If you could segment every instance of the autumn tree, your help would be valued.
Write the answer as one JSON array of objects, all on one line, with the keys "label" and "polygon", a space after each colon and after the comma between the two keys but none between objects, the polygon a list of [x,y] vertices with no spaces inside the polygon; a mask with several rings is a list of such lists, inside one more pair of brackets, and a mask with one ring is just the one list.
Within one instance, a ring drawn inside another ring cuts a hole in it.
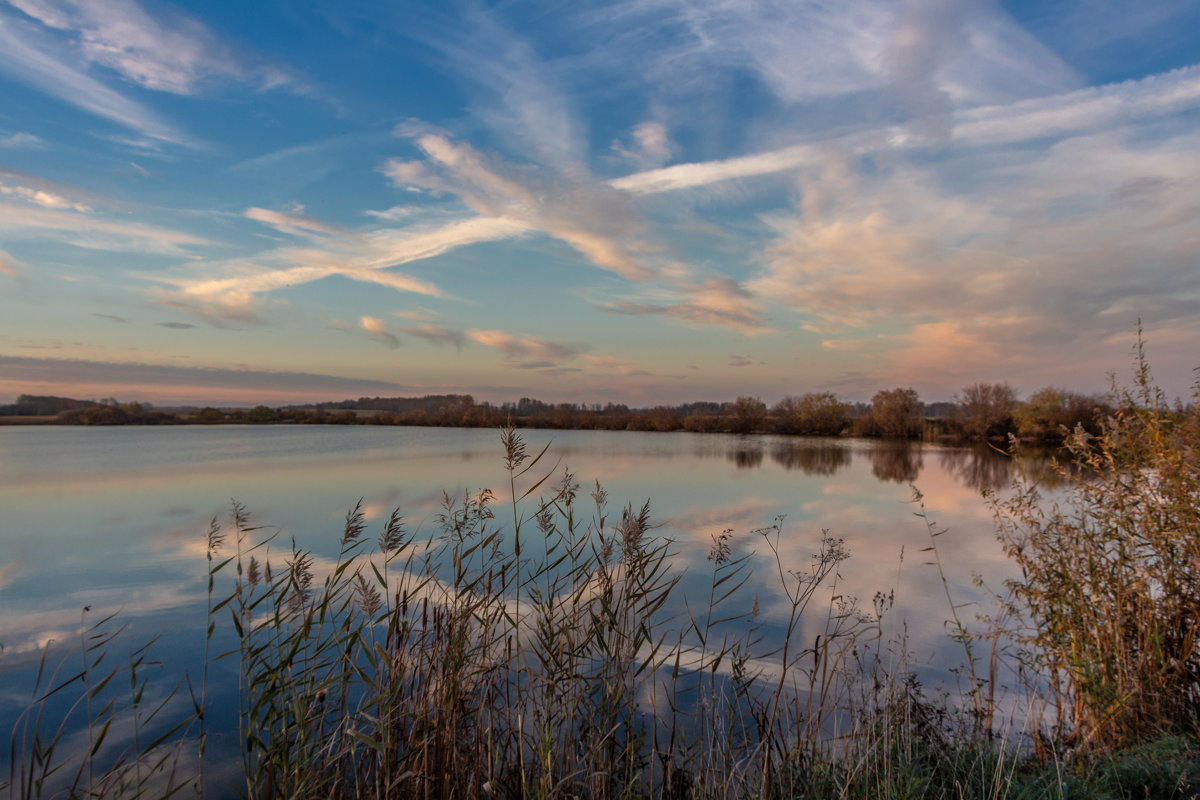
[{"label": "autumn tree", "polygon": [[980,382],[964,388],[958,401],[960,407],[958,423],[964,436],[980,438],[992,438],[1005,436],[1014,429],[1013,413],[1016,406],[1016,392],[1006,383],[986,383]]},{"label": "autumn tree", "polygon": [[856,420],[854,425],[855,433],[864,436],[877,436],[903,438],[920,437],[923,426],[921,414],[923,409],[918,393],[912,388],[897,388],[892,390],[884,390],[876,393],[867,412]]},{"label": "autumn tree", "polygon": [[807,393],[798,398],[791,396],[786,397],[777,404],[772,411],[777,420],[781,432],[808,435],[833,436],[839,435],[850,423],[850,408],[832,393]]},{"label": "autumn tree", "polygon": [[1052,387],[1045,387],[1032,394],[1026,401],[1018,405],[1014,411],[1014,419],[1018,434],[1023,437],[1047,441],[1061,440],[1080,426],[1087,432],[1095,435],[1099,434],[1102,420],[1111,410],[1103,399]]},{"label": "autumn tree", "polygon": [[766,417],[767,410],[766,406],[758,397],[740,396],[732,403],[727,405],[724,416],[726,428],[732,433],[748,433],[760,428]]}]

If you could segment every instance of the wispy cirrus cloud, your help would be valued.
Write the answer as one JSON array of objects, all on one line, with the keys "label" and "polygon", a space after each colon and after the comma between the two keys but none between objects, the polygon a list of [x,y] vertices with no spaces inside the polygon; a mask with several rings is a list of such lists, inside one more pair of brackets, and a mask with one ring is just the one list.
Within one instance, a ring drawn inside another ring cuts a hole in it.
[{"label": "wispy cirrus cloud", "polygon": [[552,68],[529,41],[512,28],[496,10],[474,7],[445,25],[431,25],[414,34],[443,55],[447,66],[457,73],[477,115],[511,149],[539,162],[560,168],[582,164],[586,154],[585,127],[579,119],[562,70]]},{"label": "wispy cirrus cloud", "polygon": [[325,236],[347,236],[350,232],[327,224],[304,214],[303,205],[290,212],[284,212],[256,207],[250,207],[243,213],[246,218],[265,224],[283,233],[304,236],[320,235]]},{"label": "wispy cirrus cloud", "polygon": [[612,271],[630,280],[648,280],[654,273],[648,263],[650,250],[645,222],[624,196],[601,184],[539,170],[531,166],[509,168],[492,162],[469,144],[453,142],[449,137],[409,126],[400,131],[415,133],[415,143],[427,157],[425,162],[390,160],[383,170],[397,186],[413,186],[454,194],[471,210],[483,217],[503,219],[564,241],[598,267]]},{"label": "wispy cirrus cloud", "polygon": [[84,111],[132,130],[152,140],[196,147],[196,142],[148,108],[128,98],[68,64],[43,37],[11,17],[0,16],[0,69],[16,78]]},{"label": "wispy cirrus cloud", "polygon": [[18,282],[23,282],[25,278],[22,270],[19,270],[17,266],[18,262],[10,255],[2,250],[0,250],[0,274]]},{"label": "wispy cirrus cloud", "polygon": [[207,240],[190,233],[138,222],[131,222],[82,211],[68,203],[66,209],[53,197],[42,203],[34,198],[21,198],[34,201],[19,203],[0,201],[0,231],[5,231],[9,238],[30,240],[47,237],[82,248],[115,252],[148,253],[187,257],[193,255],[193,249],[212,244]]},{"label": "wispy cirrus cloud", "polygon": [[[360,234],[343,241],[330,241],[314,247],[283,247],[252,257],[228,261],[193,263],[174,275],[153,274],[144,277],[174,288],[152,292],[160,302],[212,319],[258,321],[262,297],[274,291],[336,276],[377,284],[399,291],[444,298],[447,294],[430,282],[389,270],[401,265],[429,258],[468,244],[518,236],[526,231],[525,226],[501,219],[473,218],[431,227],[416,225],[401,229],[387,229]],[[300,230],[313,230],[311,223]]]},{"label": "wispy cirrus cloud", "polygon": [[45,27],[67,34],[80,55],[88,61],[112,70],[128,81],[148,89],[185,95],[197,92],[204,83],[217,80],[245,81],[261,89],[297,86],[297,79],[287,70],[235,52],[205,25],[179,11],[159,9],[157,18],[133,0],[107,0],[101,3],[87,0],[9,0],[10,4]]}]

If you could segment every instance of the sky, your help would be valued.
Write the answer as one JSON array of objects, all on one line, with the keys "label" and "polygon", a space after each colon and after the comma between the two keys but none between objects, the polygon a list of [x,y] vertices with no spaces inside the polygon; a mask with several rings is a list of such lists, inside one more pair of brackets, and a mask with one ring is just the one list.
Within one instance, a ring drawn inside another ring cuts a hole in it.
[{"label": "sky", "polygon": [[654,404],[833,391],[846,400],[868,400],[877,390],[912,386],[928,401],[949,399],[973,382],[1009,382],[1022,397],[1049,385],[1094,393],[1127,378],[1139,319],[1155,377],[1170,396],[1189,397],[1200,361],[1200,5],[1193,0],[1010,2],[979,0],[628,0],[561,2],[274,0],[168,3],[149,0],[0,0],[0,403],[24,393],[184,404],[278,404],[372,396],[472,393],[476,400]]}]

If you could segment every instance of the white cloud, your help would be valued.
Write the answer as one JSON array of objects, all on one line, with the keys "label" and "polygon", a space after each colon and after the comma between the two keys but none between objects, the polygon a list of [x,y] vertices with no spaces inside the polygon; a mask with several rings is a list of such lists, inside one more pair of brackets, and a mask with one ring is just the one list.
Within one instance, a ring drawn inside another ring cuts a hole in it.
[{"label": "white cloud", "polygon": [[48,203],[39,203],[35,206],[0,201],[0,231],[6,231],[10,239],[32,240],[51,235],[54,240],[83,248],[116,252],[149,253],[177,256],[191,256],[193,248],[212,243],[192,234],[142,223],[114,220],[91,213],[82,213],[75,208],[61,208],[53,205],[53,198]]},{"label": "white cloud", "polygon": [[11,4],[46,27],[74,34],[79,53],[87,60],[115,71],[128,81],[149,89],[178,94],[194,94],[204,81],[214,79],[249,81],[264,89],[290,84],[294,80],[279,68],[249,64],[237,55],[203,24],[177,11],[161,19],[154,18],[133,0],[8,0]]},{"label": "white cloud", "polygon": [[153,140],[195,146],[192,140],[153,112],[70,66],[49,52],[49,45],[41,50],[33,44],[42,38],[0,15],[0,69],[80,109],[123,126]]},{"label": "white cloud", "polygon": [[89,212],[93,210],[87,205],[69,200],[60,194],[43,189],[29,187],[21,185],[10,185],[0,182],[0,194],[15,197],[45,208],[51,209],[72,210],[80,212]]},{"label": "white cloud", "polygon": [[624,196],[601,184],[592,183],[582,176],[547,176],[539,171],[495,166],[471,146],[454,142],[442,135],[423,132],[415,141],[438,174],[412,168],[412,162],[388,162],[384,171],[400,185],[425,180],[424,187],[440,191],[452,191],[469,209],[482,216],[502,219],[531,230],[537,230],[564,241],[586,257],[594,265],[634,280],[646,280],[654,274],[646,257],[652,248],[645,242],[646,224]]},{"label": "white cloud", "polygon": [[283,247],[252,257],[230,261],[189,264],[184,274],[166,275],[156,273],[144,277],[175,288],[154,293],[162,302],[209,317],[244,320],[257,320],[260,295],[334,276],[373,283],[400,291],[436,297],[447,296],[438,286],[405,274],[387,271],[392,267],[432,257],[464,245],[518,236],[526,230],[524,226],[500,219],[472,218],[430,228],[415,226],[409,228],[379,230],[340,240],[332,240],[310,248]]},{"label": "white cloud", "polygon": [[243,214],[248,218],[263,223],[281,232],[296,235],[310,236],[316,234],[327,236],[343,236],[349,233],[326,224],[303,214],[303,206],[292,213],[275,211],[256,207],[249,207]]},{"label": "white cloud", "polygon": [[12,149],[23,148],[36,148],[44,146],[43,140],[32,134],[24,132],[19,132],[6,136],[0,136],[0,148]]},{"label": "white cloud", "polygon": [[[1042,98],[954,112],[951,118],[950,144],[964,147],[995,146],[1104,130],[1200,108],[1200,65],[1142,79],[1078,90]],[[636,194],[652,194],[700,187],[727,180],[750,178],[818,166],[827,161],[831,152],[866,154],[891,150],[904,151],[924,144],[924,139],[914,137],[898,125],[817,142],[794,145],[761,153],[711,161],[685,163],[637,173],[610,181],[611,187]]]},{"label": "white cloud", "polygon": [[495,134],[517,151],[540,162],[563,166],[582,163],[586,138],[561,79],[562,70],[542,59],[529,42],[508,27],[497,12],[476,7],[457,17],[444,29],[436,31],[431,27],[413,33],[444,54],[448,64],[461,75],[472,102],[473,110]]}]

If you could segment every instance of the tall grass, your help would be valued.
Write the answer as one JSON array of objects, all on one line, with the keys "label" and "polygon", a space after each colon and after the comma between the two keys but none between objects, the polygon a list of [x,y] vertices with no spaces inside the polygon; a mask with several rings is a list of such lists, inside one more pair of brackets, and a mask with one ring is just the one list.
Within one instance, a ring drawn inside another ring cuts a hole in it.
[{"label": "tall grass", "polygon": [[1100,422],[1100,433],[1093,437],[1080,426],[1067,437],[1067,449],[1076,469],[1062,472],[1068,489],[1061,503],[1045,504],[1036,484],[1018,481],[1008,499],[993,498],[1001,539],[1022,575],[1010,583],[1012,612],[1028,622],[1020,636],[1028,665],[1049,677],[1058,734],[1069,746],[1113,749],[1169,734],[1196,734],[1200,707],[1200,413],[1171,409],[1154,385],[1139,335],[1136,349],[1134,386],[1112,391],[1115,411]]}]

